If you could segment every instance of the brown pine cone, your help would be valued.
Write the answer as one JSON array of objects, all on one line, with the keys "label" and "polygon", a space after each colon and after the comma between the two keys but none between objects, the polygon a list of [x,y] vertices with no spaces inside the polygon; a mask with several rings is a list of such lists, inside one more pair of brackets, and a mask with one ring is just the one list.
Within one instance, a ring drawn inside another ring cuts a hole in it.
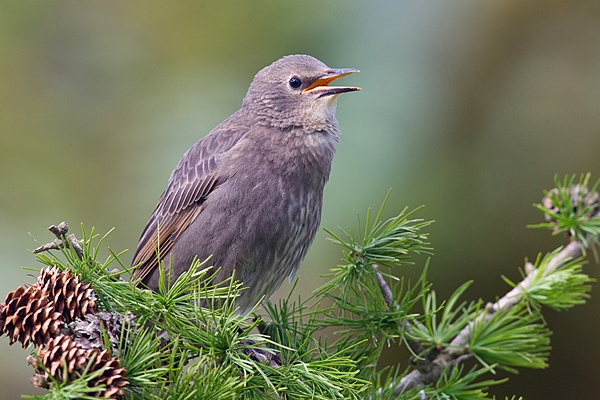
[{"label": "brown pine cone", "polygon": [[94,360],[93,370],[95,371],[104,368],[102,375],[97,379],[90,382],[91,387],[95,387],[101,385],[105,385],[105,389],[102,395],[108,398],[116,398],[123,395],[122,388],[130,384],[129,382],[125,377],[126,370],[120,366],[119,360],[115,357],[111,357],[107,350],[100,352],[96,350],[90,351],[97,354]]},{"label": "brown pine cone", "polygon": [[97,397],[116,398],[123,395],[122,388],[130,384],[125,377],[125,369],[120,367],[119,360],[114,357],[110,357],[108,350],[100,351],[96,349],[87,350],[78,345],[70,336],[62,335],[50,340],[47,345],[36,349],[37,357],[30,356],[27,361],[35,368],[36,374],[32,379],[32,383],[36,386],[47,387],[50,375],[54,380],[62,382],[74,380],[87,369],[88,374],[102,369],[102,374],[97,378],[89,382],[89,387],[97,387],[104,384],[105,389],[96,393]]},{"label": "brown pine cone", "polygon": [[61,272],[57,267],[47,268],[42,270],[37,280],[37,284],[41,290],[45,291],[54,303],[57,311],[62,314],[68,324],[76,318],[82,318],[87,314],[97,312],[96,296],[93,290],[89,284],[80,282],[79,277],[68,270]]},{"label": "brown pine cone", "polygon": [[49,298],[45,292],[38,289],[37,285],[26,288],[22,286],[11,292],[7,296],[4,304],[0,309],[0,334],[7,333],[11,344],[18,341],[22,343],[23,348],[27,347],[31,341],[37,346],[46,342],[60,333],[60,328],[64,325],[62,321],[61,314],[55,311],[55,305]]}]

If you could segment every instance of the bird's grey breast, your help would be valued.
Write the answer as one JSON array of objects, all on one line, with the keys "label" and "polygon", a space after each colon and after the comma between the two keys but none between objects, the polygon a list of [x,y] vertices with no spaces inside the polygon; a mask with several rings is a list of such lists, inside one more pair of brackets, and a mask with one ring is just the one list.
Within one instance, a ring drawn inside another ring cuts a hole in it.
[{"label": "bird's grey breast", "polygon": [[[254,135],[250,131],[238,144],[240,150],[232,153],[232,157],[224,161],[231,174],[223,185],[224,197],[231,199],[246,198],[247,202],[239,207],[252,207],[253,213],[238,213],[244,218],[232,214],[230,223],[238,226],[241,235],[246,235],[246,249],[240,249],[236,263],[237,277],[250,287],[261,285],[261,289],[252,292],[270,296],[287,276],[294,276],[316,233],[320,223],[323,189],[328,178],[338,136],[327,132],[316,132],[308,135],[302,130],[289,129],[285,130],[274,129],[270,135]],[[261,299],[248,299],[249,304],[253,304]],[[267,254],[264,249],[270,249]]]}]

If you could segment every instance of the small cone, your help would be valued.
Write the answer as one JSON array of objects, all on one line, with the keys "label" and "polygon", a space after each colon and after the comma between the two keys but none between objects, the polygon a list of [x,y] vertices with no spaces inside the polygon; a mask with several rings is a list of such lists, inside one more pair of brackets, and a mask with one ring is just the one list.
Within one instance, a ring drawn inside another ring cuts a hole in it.
[{"label": "small cone", "polygon": [[108,346],[113,354],[117,353],[119,348],[123,345],[122,340],[130,341],[131,337],[130,333],[136,324],[134,320],[134,315],[129,313],[125,316],[118,314],[101,311],[96,314],[87,314],[84,318],[76,320],[68,324],[73,339],[81,346],[86,349],[90,349],[95,348],[100,350]]},{"label": "small cone", "polygon": [[55,305],[56,311],[62,314],[67,324],[77,318],[82,318],[87,314],[97,312],[96,296],[93,290],[89,284],[80,282],[79,277],[68,270],[60,272],[57,266],[49,269],[47,268],[42,270],[38,278],[37,283],[41,290],[46,292]]},{"label": "small cone", "polygon": [[37,346],[46,342],[60,333],[60,329],[63,325],[61,313],[56,312],[54,303],[50,301],[45,292],[38,289],[37,285],[26,288],[22,286],[11,292],[7,296],[5,302],[0,308],[0,334],[7,334],[11,344],[19,341],[25,349],[31,343]]},{"label": "small cone", "polygon": [[69,336],[62,335],[50,340],[47,345],[37,349],[36,353],[37,357],[29,357],[28,362],[32,365],[36,372],[31,382],[37,386],[46,387],[50,377],[60,382],[68,382],[74,380],[88,368],[88,373],[103,370],[102,374],[97,378],[89,382],[89,387],[105,386],[104,390],[97,392],[96,397],[117,398],[123,395],[122,388],[130,384],[125,377],[125,369],[120,367],[118,359],[110,356],[108,350],[100,351],[96,349],[86,350],[79,345]]}]

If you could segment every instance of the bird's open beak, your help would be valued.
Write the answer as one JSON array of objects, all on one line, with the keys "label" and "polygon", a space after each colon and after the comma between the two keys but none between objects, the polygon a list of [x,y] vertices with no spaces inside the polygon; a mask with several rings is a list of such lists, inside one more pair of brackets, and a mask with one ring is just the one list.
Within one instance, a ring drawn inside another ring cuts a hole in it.
[{"label": "bird's open beak", "polygon": [[337,95],[342,93],[361,90],[359,87],[330,87],[328,84],[341,77],[354,73],[361,72],[357,69],[349,68],[347,69],[331,69],[323,76],[317,79],[309,86],[302,91],[303,94],[312,93],[316,94],[319,98],[324,96]]}]

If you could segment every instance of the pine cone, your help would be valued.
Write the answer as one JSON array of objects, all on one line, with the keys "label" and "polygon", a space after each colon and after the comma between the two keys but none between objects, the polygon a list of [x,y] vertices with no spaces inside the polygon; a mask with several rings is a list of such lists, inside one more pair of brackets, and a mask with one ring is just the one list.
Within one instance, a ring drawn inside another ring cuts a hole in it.
[{"label": "pine cone", "polygon": [[76,318],[81,318],[90,313],[94,313],[98,312],[95,293],[89,284],[80,282],[79,277],[68,270],[60,272],[57,266],[49,269],[47,268],[42,270],[37,280],[37,284],[41,290],[45,291],[54,303],[57,311],[62,314],[68,324]]},{"label": "pine cone", "polygon": [[130,341],[132,338],[131,331],[136,325],[133,313],[128,313],[124,316],[119,314],[101,311],[96,314],[89,314],[68,324],[71,334],[76,342],[85,349],[90,349],[94,348],[101,349],[110,344],[112,354],[117,353],[123,339]]},{"label": "pine cone", "polygon": [[27,347],[31,341],[37,346],[42,344],[60,333],[60,329],[63,324],[61,314],[56,312],[54,304],[43,291],[39,290],[36,284],[27,288],[22,286],[11,292],[7,296],[5,302],[0,308],[0,335],[6,333],[10,340],[10,345],[17,341],[22,343],[23,348]]},{"label": "pine cone", "polygon": [[124,376],[126,370],[120,367],[118,358],[110,357],[108,350],[100,351],[96,349],[86,350],[79,345],[70,336],[62,335],[50,340],[46,346],[38,348],[36,352],[38,358],[31,356],[27,359],[37,373],[32,379],[34,386],[47,387],[49,378],[62,382],[74,380],[88,368],[87,373],[103,370],[99,377],[89,382],[89,387],[105,386],[104,390],[95,393],[97,397],[116,398],[123,395],[122,388],[130,384]]},{"label": "pine cone", "polygon": [[126,370],[120,366],[119,360],[115,357],[111,357],[107,350],[100,352],[96,350],[91,350],[99,355],[94,360],[94,371],[104,368],[102,375],[98,378],[90,383],[91,387],[96,387],[100,385],[104,385],[105,389],[102,395],[108,398],[116,398],[123,395],[122,388],[130,384],[129,382],[125,377]]}]

